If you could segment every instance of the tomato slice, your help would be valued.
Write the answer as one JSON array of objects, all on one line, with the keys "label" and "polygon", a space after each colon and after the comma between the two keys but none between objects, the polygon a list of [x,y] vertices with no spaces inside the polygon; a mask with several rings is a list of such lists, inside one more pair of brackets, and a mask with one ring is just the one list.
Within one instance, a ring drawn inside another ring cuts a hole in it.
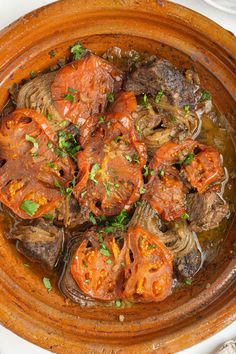
[{"label": "tomato slice", "polygon": [[127,299],[133,301],[161,301],[171,294],[173,266],[173,257],[171,252],[154,236],[140,227],[130,228],[124,236],[124,242],[123,247],[119,245],[113,236],[107,236],[99,243],[92,239],[83,241],[73,256],[71,271],[73,277],[83,292],[91,297],[102,300]]},{"label": "tomato slice", "polygon": [[132,205],[140,196],[140,189],[143,185],[142,173],[142,169],[146,161],[146,149],[144,144],[138,141],[134,133],[133,124],[128,116],[120,114],[109,115],[108,120],[99,127],[94,135],[88,139],[84,146],[84,150],[78,153],[78,167],[79,171],[78,182],[73,191],[74,195],[81,205],[86,205],[96,216],[105,215],[109,216],[118,214],[123,209],[128,210]]},{"label": "tomato slice", "polygon": [[61,115],[73,123],[79,125],[83,125],[88,117],[104,112],[107,101],[107,94],[117,89],[118,87],[119,90],[122,83],[122,73],[111,63],[93,54],[90,53],[80,60],[72,62],[59,70],[51,87],[52,95],[54,102],[56,108]]},{"label": "tomato slice", "polygon": [[144,195],[144,199],[148,200],[152,208],[166,221],[171,221],[182,216],[185,212],[185,196],[187,191],[184,187],[184,185],[180,178],[178,171],[174,167],[170,166],[163,166],[157,174],[149,182],[146,187],[147,192]]},{"label": "tomato slice", "polygon": [[137,106],[137,101],[135,96],[133,92],[120,92],[117,96],[115,101],[110,108],[110,110],[109,111],[113,113],[128,113],[130,114],[136,110]]},{"label": "tomato slice", "polygon": [[1,166],[0,171],[0,198],[1,202],[13,210],[15,214],[24,219],[37,218],[58,206],[64,197],[60,191],[68,186],[73,177],[73,167],[68,157],[59,157],[54,150],[54,135],[52,135],[53,142],[48,138],[53,133],[47,126],[42,115],[30,109],[21,109],[15,111],[8,116],[2,119],[0,129]]},{"label": "tomato slice", "polygon": [[224,171],[222,166],[222,162],[219,154],[217,150],[209,146],[199,145],[199,148],[203,150],[196,155],[188,165],[183,165],[182,170],[186,172],[188,180],[194,188],[196,188],[200,194],[205,192],[209,186],[211,186],[216,182],[220,182],[224,174]]},{"label": "tomato slice", "polygon": [[182,172],[186,174],[188,180],[192,186],[197,189],[199,193],[202,193],[212,186],[213,183],[220,183],[224,174],[222,163],[219,152],[214,148],[200,143],[191,139],[186,139],[180,144],[173,142],[169,142],[161,146],[156,152],[150,164],[150,169],[157,171],[161,165],[165,164],[169,165],[174,164],[178,164]]},{"label": "tomato slice", "polygon": [[122,293],[122,286],[124,274],[124,250],[122,251],[114,238],[106,239],[101,243],[97,243],[90,239],[90,241],[86,240],[83,241],[77,250],[72,261],[71,272],[73,277],[83,292],[91,297],[102,300],[113,300],[121,297]]},{"label": "tomato slice", "polygon": [[172,266],[173,258],[172,253],[165,247],[163,243],[159,241],[157,237],[146,231],[140,227],[130,227],[128,231],[126,255],[125,280],[124,290],[122,296],[125,298],[131,299],[135,301],[163,301],[167,296],[171,294],[172,282],[173,264]]}]

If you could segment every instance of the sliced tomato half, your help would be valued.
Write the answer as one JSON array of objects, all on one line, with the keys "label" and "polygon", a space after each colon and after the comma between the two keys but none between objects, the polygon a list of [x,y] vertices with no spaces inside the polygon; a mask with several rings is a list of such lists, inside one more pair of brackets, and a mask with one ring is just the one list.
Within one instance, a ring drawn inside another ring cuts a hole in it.
[{"label": "sliced tomato half", "polygon": [[142,169],[146,161],[146,149],[144,144],[138,141],[134,133],[133,124],[128,116],[120,114],[109,115],[108,120],[100,125],[94,135],[88,139],[84,146],[84,150],[78,153],[78,167],[79,171],[78,182],[73,191],[74,195],[81,205],[86,205],[96,216],[105,215],[109,216],[118,214],[123,209],[128,210],[132,205],[140,196],[140,190],[143,186]]},{"label": "sliced tomato half", "polygon": [[0,201],[14,211],[13,212],[23,219],[37,218],[58,206],[64,197],[63,192],[68,186],[73,177],[73,167],[69,158],[57,156],[56,147],[54,143],[54,135],[52,135],[52,142],[49,138],[53,133],[47,126],[43,116],[35,111],[27,109],[21,109],[15,111],[8,116],[2,119],[0,127],[0,157],[1,161],[0,174]]},{"label": "sliced tomato half", "polygon": [[107,102],[107,95],[117,89],[120,89],[122,82],[122,73],[111,63],[93,54],[90,53],[80,60],[78,60],[73,62],[60,69],[57,74],[51,88],[52,95],[54,102],[56,108],[61,115],[73,123],[82,126],[88,117],[104,112]]},{"label": "sliced tomato half", "polygon": [[73,277],[82,291],[86,294],[94,298],[103,300],[127,299],[135,302],[140,301],[161,301],[171,294],[173,266],[172,267],[173,257],[171,252],[154,236],[140,227],[134,228],[129,228],[128,233],[124,235],[124,242],[123,247],[119,245],[113,236],[106,236],[101,243],[97,243],[92,240],[84,240],[77,250],[73,257],[71,271]]},{"label": "sliced tomato half", "polygon": [[150,180],[146,187],[147,192],[144,195],[144,199],[148,200],[153,209],[166,221],[171,221],[182,216],[185,212],[185,200],[186,190],[183,183],[180,178],[178,171],[172,166],[163,166],[155,176],[155,177]]}]

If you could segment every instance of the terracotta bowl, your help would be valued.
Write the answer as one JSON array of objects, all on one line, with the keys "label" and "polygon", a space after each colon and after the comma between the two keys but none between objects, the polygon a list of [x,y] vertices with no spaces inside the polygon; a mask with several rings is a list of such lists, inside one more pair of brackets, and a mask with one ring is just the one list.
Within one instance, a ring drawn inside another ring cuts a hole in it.
[{"label": "terracotta bowl", "polygon": [[[64,300],[54,284],[52,293],[48,294],[42,283],[42,274],[37,269],[24,267],[25,260],[17,253],[12,245],[0,235],[0,321],[5,326],[33,343],[58,353],[134,353],[155,352],[172,353],[197,343],[218,331],[236,319],[236,252],[235,241],[236,223],[234,219],[217,258],[205,266],[192,287],[187,286],[176,292],[164,302],[155,304],[141,304],[123,309],[97,307],[93,308],[83,308]],[[236,41],[233,35],[201,15],[178,5],[165,1],[143,0],[63,0],[39,9],[18,20],[0,33],[0,107],[4,106],[8,95],[7,90],[13,83],[29,76],[29,71],[39,71],[51,65],[63,56],[68,54],[68,46],[80,39],[89,48],[99,53],[114,45],[127,49],[146,51],[165,57],[178,66],[185,67],[195,67],[200,75],[202,86],[210,90],[220,110],[226,114],[232,129],[232,135],[235,140],[236,125]],[[48,53],[52,48],[57,55],[51,59]],[[1,230],[5,226],[0,222]]]}]

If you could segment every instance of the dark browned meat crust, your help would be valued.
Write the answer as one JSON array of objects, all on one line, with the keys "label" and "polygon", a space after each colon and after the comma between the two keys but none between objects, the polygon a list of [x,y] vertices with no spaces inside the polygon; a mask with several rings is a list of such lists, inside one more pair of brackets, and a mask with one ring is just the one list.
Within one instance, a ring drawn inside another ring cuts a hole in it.
[{"label": "dark browned meat crust", "polygon": [[198,87],[187,81],[180,71],[172,66],[172,65],[169,61],[152,56],[145,62],[139,64],[136,70],[129,74],[124,86],[125,91],[132,91],[136,94],[148,93],[154,96],[159,90],[163,90],[168,97],[171,104],[173,104],[182,108],[187,105],[193,109],[197,102],[197,97],[196,93]]},{"label": "dark browned meat crust", "polygon": [[206,231],[214,228],[218,227],[220,222],[229,214],[229,207],[227,203],[214,191],[208,191],[203,194],[194,193],[187,195],[187,205],[189,217],[190,225],[191,229],[196,232]]}]

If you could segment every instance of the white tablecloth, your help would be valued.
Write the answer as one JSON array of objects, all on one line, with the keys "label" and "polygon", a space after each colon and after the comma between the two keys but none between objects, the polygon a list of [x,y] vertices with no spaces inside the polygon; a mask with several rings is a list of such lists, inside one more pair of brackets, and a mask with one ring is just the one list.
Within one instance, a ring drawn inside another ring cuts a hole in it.
[{"label": "white tablecloth", "polygon": [[[0,0],[0,29],[4,27],[26,13],[38,7],[54,2],[53,0]],[[45,354],[49,352],[38,347],[22,339],[0,325],[0,354]],[[208,5],[203,0],[178,0],[173,2],[179,3],[201,13],[210,18],[232,32],[236,33],[236,16],[231,15],[222,12]],[[225,341],[236,337],[236,321],[226,329],[195,346],[181,352],[181,354],[209,354],[214,353],[215,349]]]}]

